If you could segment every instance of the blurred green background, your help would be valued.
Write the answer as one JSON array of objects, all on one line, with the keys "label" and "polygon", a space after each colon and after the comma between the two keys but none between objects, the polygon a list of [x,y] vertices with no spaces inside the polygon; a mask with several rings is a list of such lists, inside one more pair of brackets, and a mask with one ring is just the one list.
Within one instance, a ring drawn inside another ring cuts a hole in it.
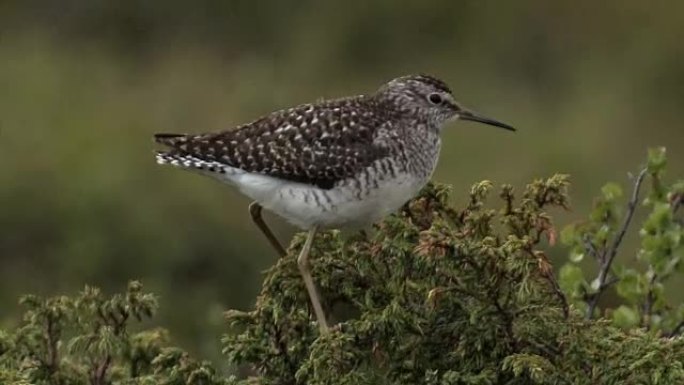
[{"label": "blurred green background", "polygon": [[[382,82],[406,73],[427,72],[447,80],[463,104],[520,128],[516,134],[464,122],[454,124],[445,131],[442,158],[434,179],[455,185],[456,201],[462,202],[470,184],[485,178],[521,186],[533,178],[560,172],[572,174],[573,212],[555,214],[559,227],[586,214],[601,185],[610,179],[627,184],[627,172],[637,171],[648,146],[665,145],[669,148],[670,176],[682,178],[684,153],[684,1],[493,1],[489,0],[400,2],[387,0],[366,2],[207,0],[193,1],[16,0],[0,2],[0,325],[12,325],[18,312],[17,297],[24,293],[71,293],[88,284],[119,291],[131,277],[143,280],[147,288],[161,295],[160,325],[170,328],[176,343],[203,357],[217,357],[224,308],[250,309],[258,292],[263,272],[277,258],[248,218],[246,197],[210,179],[155,164],[151,136],[155,131],[198,132],[231,127],[273,110],[321,98],[373,92]],[[295,231],[278,218],[267,217],[285,241]],[[557,246],[554,253],[558,266],[566,251]],[[628,244],[634,245],[639,237],[631,233]]]}]

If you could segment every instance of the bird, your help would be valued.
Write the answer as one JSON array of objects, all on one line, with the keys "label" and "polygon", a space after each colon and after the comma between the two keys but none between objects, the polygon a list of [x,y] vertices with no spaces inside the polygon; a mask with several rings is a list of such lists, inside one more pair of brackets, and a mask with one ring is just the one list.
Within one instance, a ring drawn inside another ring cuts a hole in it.
[{"label": "bird", "polygon": [[443,128],[447,123],[457,120],[473,121],[515,131],[512,126],[482,115],[461,105],[445,82],[431,75],[417,74],[397,77],[385,83],[371,93],[303,104],[266,114],[249,123],[223,130],[195,134],[157,133],[153,138],[166,149],[156,152],[156,163],[174,166],[212,177],[233,186],[252,200],[249,210],[253,221],[279,255],[287,254],[262,217],[262,209],[269,210],[307,233],[305,240],[296,260],[322,335],[328,332],[329,328],[311,272],[308,258],[315,235],[321,230],[365,227],[396,211],[417,194],[429,181],[438,163]]}]

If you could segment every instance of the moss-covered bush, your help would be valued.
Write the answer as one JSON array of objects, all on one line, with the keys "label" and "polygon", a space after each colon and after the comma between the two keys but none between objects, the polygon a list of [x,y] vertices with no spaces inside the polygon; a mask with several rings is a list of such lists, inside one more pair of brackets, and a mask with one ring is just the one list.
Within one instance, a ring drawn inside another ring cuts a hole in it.
[{"label": "moss-covered bush", "polygon": [[[450,207],[448,187],[431,184],[399,213],[380,223],[370,236],[363,232],[346,239],[333,230],[317,237],[312,254],[313,273],[334,326],[331,334],[319,335],[294,258],[304,239],[296,236],[289,254],[268,271],[253,312],[228,311],[229,330],[222,340],[227,360],[251,374],[240,380],[217,373],[208,363],[194,361],[179,349],[168,347],[166,332],[156,329],[132,333],[129,322],[151,316],[157,304],[153,296],[142,292],[140,284],[132,282],[126,293],[107,298],[91,287],[74,298],[23,298],[27,310],[19,328],[0,334],[0,383],[79,384],[436,384],[684,384],[684,339],[679,337],[684,319],[682,308],[667,303],[664,296],[665,280],[682,274],[682,223],[678,215],[684,190],[682,181],[669,185],[663,180],[664,151],[654,150],[644,171],[635,177],[635,187],[624,213],[619,212],[621,192],[613,183],[604,188],[588,221],[572,225],[562,232],[563,241],[571,246],[570,262],[561,269],[560,284],[544,250],[554,245],[558,237],[548,209],[568,207],[568,177],[561,175],[533,182],[518,194],[507,184],[496,191],[489,181],[473,185],[465,208]],[[629,267],[615,257],[638,205],[641,183],[647,178],[653,186],[644,204],[651,212],[641,227],[642,245],[634,255],[645,268]],[[605,315],[598,302],[602,293],[615,287],[625,303]],[[598,261],[598,277],[590,282],[575,263],[588,256]]]}]

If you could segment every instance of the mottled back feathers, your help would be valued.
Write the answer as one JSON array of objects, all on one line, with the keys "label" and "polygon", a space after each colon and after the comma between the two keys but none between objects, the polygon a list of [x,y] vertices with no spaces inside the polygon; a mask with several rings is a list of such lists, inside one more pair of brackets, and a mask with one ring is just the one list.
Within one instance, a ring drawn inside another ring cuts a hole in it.
[{"label": "mottled back feathers", "polygon": [[234,129],[204,134],[156,134],[155,139],[158,143],[168,146],[171,150],[161,154],[167,158],[177,158],[181,160],[186,157],[222,164],[249,172],[263,174],[286,180],[314,185],[324,189],[331,189],[336,182],[353,176],[361,169],[371,165],[374,161],[387,155],[388,149],[378,137],[379,129],[390,124],[391,109],[384,109],[371,97],[360,96],[350,98],[327,101],[316,104],[308,104],[272,113],[253,122]]}]

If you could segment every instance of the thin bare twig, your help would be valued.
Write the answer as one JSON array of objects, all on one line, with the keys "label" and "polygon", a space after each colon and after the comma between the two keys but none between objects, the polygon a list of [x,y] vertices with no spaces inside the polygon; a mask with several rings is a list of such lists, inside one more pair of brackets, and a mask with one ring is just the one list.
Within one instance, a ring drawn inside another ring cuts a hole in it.
[{"label": "thin bare twig", "polygon": [[[95,333],[97,333],[105,326],[112,326],[114,335],[118,337],[123,333],[125,333],[126,323],[131,313],[121,309],[121,317],[117,316],[116,313],[112,312],[105,313],[102,306],[98,306],[97,310],[97,314],[101,321],[95,324]],[[94,360],[92,364],[96,365],[91,368],[90,379],[91,385],[103,385],[107,383],[107,375],[113,361],[113,358],[111,354],[106,354],[103,360],[98,365]]]},{"label": "thin bare twig", "polygon": [[569,319],[569,305],[566,297],[564,293],[560,287],[553,273],[549,275],[543,275],[545,279],[549,282],[554,293],[561,303],[561,305],[565,319]]},{"label": "thin bare twig", "polygon": [[538,264],[541,275],[549,284],[552,290],[558,299],[561,305],[565,319],[569,319],[569,305],[566,297],[554,275],[553,270],[547,256],[542,252],[535,252],[528,247],[527,253],[538,260]]},{"label": "thin bare twig", "polygon": [[653,266],[649,266],[649,273],[651,276],[648,283],[648,290],[645,301],[643,305],[643,313],[641,322],[643,327],[645,327],[647,330],[650,329],[651,324],[651,320],[653,313],[653,306],[655,298],[653,288],[658,276],[653,270]]},{"label": "thin bare twig", "polygon": [[112,362],[112,358],[111,355],[107,355],[102,363],[97,367],[96,371],[92,374],[91,381],[91,385],[102,385],[106,383],[106,378],[107,372]]},{"label": "thin bare twig", "polygon": [[632,194],[627,206],[627,211],[622,225],[615,237],[611,246],[603,255],[599,260],[600,266],[599,265],[598,286],[597,291],[588,299],[588,307],[586,316],[587,320],[592,318],[599,299],[602,294],[607,287],[606,283],[613,261],[617,254],[618,249],[622,242],[632,219],[639,200],[640,188],[649,169],[643,168],[636,178]]},{"label": "thin bare twig", "polygon": [[48,354],[47,364],[48,370],[51,375],[57,372],[59,365],[58,347],[57,346],[59,338],[59,333],[57,330],[57,321],[54,315],[49,313],[47,316],[46,327],[46,342]]},{"label": "thin bare twig", "polygon": [[588,234],[585,234],[582,238],[582,242],[585,250],[586,252],[600,263],[599,256],[599,254],[596,248],[590,240]]},{"label": "thin bare twig", "polygon": [[640,188],[645,177],[648,171],[645,167],[638,175],[636,180],[631,199],[628,203],[626,216],[622,226],[616,237],[610,250],[606,265],[610,267],[617,253],[618,248],[622,242],[624,237],[633,217],[639,198]]},{"label": "thin bare twig", "polygon": [[603,291],[619,281],[619,278],[614,276],[606,280],[606,282],[601,287]]},{"label": "thin bare twig", "polygon": [[670,338],[674,337],[678,335],[684,331],[684,320],[682,320],[674,327],[672,331],[666,334],[665,336]]},{"label": "thin bare twig", "polygon": [[680,194],[677,194],[671,203],[672,210],[673,214],[677,214],[678,210],[682,206],[684,198],[684,195]]}]

